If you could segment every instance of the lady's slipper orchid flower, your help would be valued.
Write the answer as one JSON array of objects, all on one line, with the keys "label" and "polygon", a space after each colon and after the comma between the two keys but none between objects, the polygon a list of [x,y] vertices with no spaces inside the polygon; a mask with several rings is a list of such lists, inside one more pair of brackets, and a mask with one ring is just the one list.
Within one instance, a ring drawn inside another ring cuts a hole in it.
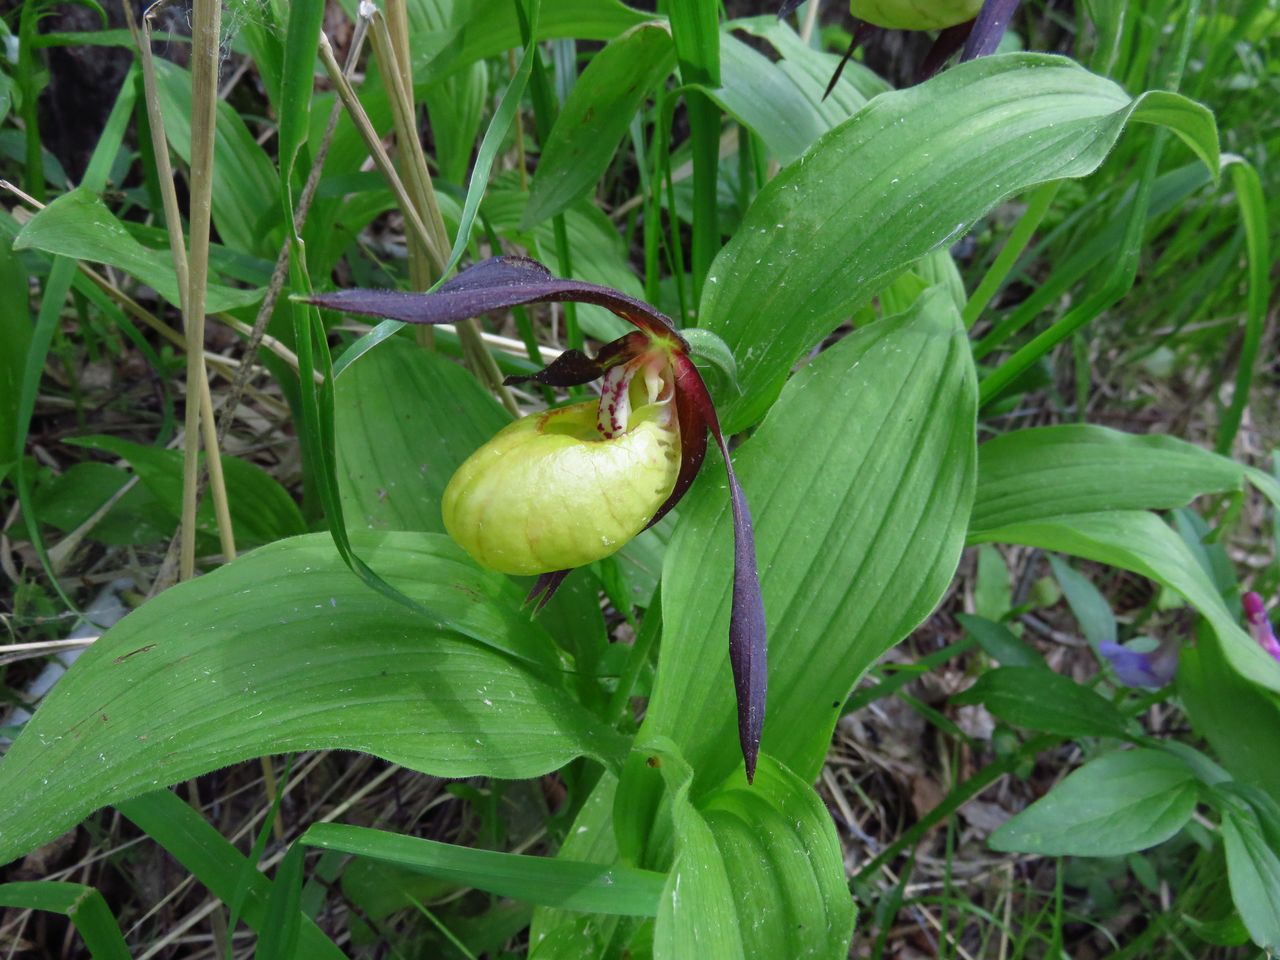
[{"label": "lady's slipper orchid flower", "polygon": [[734,527],[735,563],[729,646],[737,700],[739,736],[748,780],[753,780],[764,716],[766,684],[766,642],[764,612],[757,575],[752,523],[709,392],[689,355],[689,346],[665,316],[647,304],[604,286],[556,278],[535,260],[503,256],[476,264],[430,294],[355,289],[315,296],[309,301],[326,308],[420,324],[452,323],[495,310],[529,303],[574,301],[604,306],[638,329],[602,347],[594,358],[570,349],[537,374],[507,379],[564,387],[602,380],[600,399],[526,416],[503,429],[460,467],[445,491],[442,508],[448,533],[481,565],[505,573],[539,576],[529,597],[540,610],[572,568],[610,555],[673,508],[689,489],[705,457],[709,430],[720,448],[728,477]]}]

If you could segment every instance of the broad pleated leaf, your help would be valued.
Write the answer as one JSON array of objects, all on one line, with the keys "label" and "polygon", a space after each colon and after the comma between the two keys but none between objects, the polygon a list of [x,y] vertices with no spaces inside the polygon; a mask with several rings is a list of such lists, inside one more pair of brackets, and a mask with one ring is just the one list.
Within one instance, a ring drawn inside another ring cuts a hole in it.
[{"label": "broad pleated leaf", "polygon": [[1225,806],[1221,826],[1232,898],[1253,940],[1273,952],[1280,948],[1280,853],[1277,848],[1280,824],[1263,822],[1258,812],[1246,804],[1236,801]]},{"label": "broad pleated leaf", "polygon": [[[279,241],[272,238],[272,227],[279,224],[280,210],[278,199],[279,176],[275,167],[235,109],[226,100],[219,100],[217,112],[212,216],[219,238],[230,248],[237,251],[275,257]],[[155,60],[158,88],[166,133],[173,151],[185,162],[190,163],[191,139],[191,78],[189,72],[161,58]]]},{"label": "broad pleated leaf", "polygon": [[1177,689],[1195,732],[1209,742],[1215,755],[1239,782],[1259,786],[1280,802],[1280,739],[1273,736],[1241,735],[1245,732],[1280,729],[1280,706],[1273,695],[1251,683],[1236,672],[1225,659],[1219,641],[1206,630],[1198,630],[1195,646],[1187,645],[1181,651],[1176,679]]},{"label": "broad pleated leaf", "polygon": [[[83,188],[78,188],[57,198],[25,224],[14,242],[14,249],[32,249],[89,262],[106,264],[119,269],[154,289],[173,306],[181,306],[171,253],[167,250],[151,249],[138,242],[95,194]],[[213,313],[260,302],[264,293],[261,289],[237,289],[212,282],[207,288],[207,309]]]},{"label": "broad pleated leaf", "polygon": [[[816,777],[842,702],[867,666],[920,622],[939,600],[956,569],[971,502],[975,467],[975,378],[957,309],[944,291],[929,290],[908,314],[879,322],[846,338],[797,374],[757,433],[738,450],[733,461],[756,520],[756,543],[769,635],[769,697],[762,749],[804,778]],[[721,781],[736,764],[732,683],[723,639],[729,627],[730,578],[707,573],[732,569],[731,516],[719,471],[709,468],[682,505],[680,526],[668,550],[662,585],[664,628],[658,674],[643,734],[668,736],[679,744],[705,789]]]},{"label": "broad pleated leaf", "polygon": [[[233,526],[238,543],[247,548],[305,532],[307,528],[299,509],[285,489],[272,477],[258,466],[224,453],[222,460]],[[108,436],[89,436],[71,439],[75,445],[111,453],[128,462],[143,485],[175,525],[182,514],[183,456],[181,449],[162,449]],[[198,529],[211,535],[217,532],[212,500],[207,497],[202,500],[197,519]]]},{"label": "broad pleated leaf", "polygon": [[724,415],[726,430],[734,433],[761,417],[795,362],[855,306],[873,295],[884,280],[935,248],[953,240],[1000,201],[1042,181],[1086,175],[1096,169],[1130,119],[1170,125],[1217,171],[1217,141],[1212,116],[1205,108],[1172,94],[1158,93],[1132,99],[1118,86],[1063,58],[1034,54],[1011,54],[981,59],[952,69],[914,88],[878,96],[848,121],[828,133],[761,190],[739,231],[712,264],[699,309],[700,324],[721,335],[734,351],[742,371],[743,394]]},{"label": "broad pleated leaf", "polygon": [[462,367],[403,339],[395,338],[376,347],[336,380],[335,417],[338,480],[347,522],[352,529],[407,530],[444,533],[440,507],[443,490],[460,464],[511,420],[509,416]]},{"label": "broad pleated leaf", "polygon": [[1196,806],[1198,791],[1194,772],[1180,758],[1153,748],[1110,753],[1079,768],[1040,800],[1002,825],[990,839],[994,849],[1051,855],[1112,856],[1143,850],[1171,837],[1189,820]]},{"label": "broad pleated leaf", "polygon": [[655,958],[714,957],[845,957],[855,916],[834,825],[822,801],[808,784],[767,756],[762,756],[753,786],[738,779],[717,789],[695,806],[689,802],[686,787],[675,790],[672,805],[675,839],[675,858],[655,927]]},{"label": "broad pleated leaf", "polygon": [[388,534],[352,538],[362,555],[406,594],[481,640],[463,638],[369,589],[346,569],[326,534],[280,541],[193,581],[174,587],[133,613],[91,646],[50,694],[0,764],[0,864],[61,833],[95,809],[250,757],[308,749],[354,749],[440,776],[532,777],[557,768],[577,756],[613,757],[620,738],[601,727],[553,680],[556,663],[552,640],[520,610],[521,593],[508,579],[476,569],[446,537],[427,534]]},{"label": "broad pleated leaf", "polygon": [[1169,509],[1186,505],[1198,495],[1231,491],[1240,487],[1246,472],[1241,465],[1182,440],[1162,435],[1138,436],[1093,425],[1064,425],[1020,430],[1005,434],[980,446],[978,485],[969,532],[974,540],[984,539],[986,531],[1002,526],[1045,517],[1110,510]]},{"label": "broad pleated leaf", "polygon": [[[40,521],[68,534],[88,520],[132,479],[129,471],[98,461],[83,461],[73,464],[57,477],[43,478],[33,497],[33,509]],[[93,527],[90,536],[95,541],[114,546],[157,542],[172,535],[178,525],[177,516],[169,512],[146,487],[138,482],[119,498]]]},{"label": "broad pleated leaf", "polygon": [[726,960],[745,960],[744,946],[727,869],[716,843],[715,835],[689,799],[693,773],[673,746],[658,757],[670,797],[672,829],[676,840],[673,863],[661,897],[655,928],[653,953],[655,960],[678,960],[685,957],[714,957]]},{"label": "broad pleated leaf", "polygon": [[[460,4],[449,29],[412,33],[411,48],[415,88],[430,83],[466,65],[522,46],[521,31],[513,5],[503,0],[478,0],[472,3]],[[607,41],[627,30],[652,18],[652,14],[635,10],[616,0],[546,0],[540,4],[536,35],[537,40],[568,38]]]},{"label": "broad pleated leaf", "polygon": [[1062,552],[1129,570],[1162,584],[1180,594],[1210,622],[1222,644],[1223,653],[1233,668],[1248,680],[1280,693],[1280,667],[1251,639],[1225,605],[1217,588],[1183,539],[1153,514],[1141,511],[1112,511],[1037,519],[985,531],[977,539],[983,542],[1015,543]]},{"label": "broad pleated leaf", "polygon": [[549,218],[592,189],[608,167],[635,114],[651,91],[674,66],[675,61],[670,28],[661,20],[636,27],[610,43],[593,56],[562,107],[541,154],[521,227],[527,228]]}]

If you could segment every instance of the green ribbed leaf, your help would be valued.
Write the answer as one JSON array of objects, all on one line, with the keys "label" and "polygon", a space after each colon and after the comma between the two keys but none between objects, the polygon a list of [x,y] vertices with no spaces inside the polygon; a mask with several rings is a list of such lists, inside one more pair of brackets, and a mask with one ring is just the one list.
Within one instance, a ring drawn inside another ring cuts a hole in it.
[{"label": "green ribbed leaf", "polygon": [[854,917],[839,844],[830,815],[810,785],[766,755],[762,755],[753,785],[738,777],[707,795],[695,806],[689,799],[688,773],[670,754],[661,756],[664,772],[675,765],[677,777],[668,776],[675,840],[675,858],[659,909],[654,940],[655,960],[679,960],[686,957],[746,958],[761,957],[844,957],[848,951]]},{"label": "green ribbed leaf", "polygon": [[1130,119],[1165,124],[1187,139],[1216,174],[1218,147],[1212,116],[1205,108],[1172,94],[1158,93],[1132,99],[1118,86],[1063,58],[1034,54],[1011,54],[984,58],[959,66],[913,88],[878,96],[854,117],[828,133],[759,192],[739,231],[712,264],[699,309],[700,324],[721,335],[738,356],[744,394],[721,415],[729,432],[736,432],[763,416],[796,361],[856,306],[867,301],[888,278],[932,250],[954,240],[998,202],[1040,182],[1089,174],[1100,164]]},{"label": "green ribbed leaf", "polygon": [[1043,518],[1109,510],[1170,509],[1186,505],[1199,495],[1237,490],[1245,478],[1245,467],[1185,441],[1162,435],[1138,436],[1093,425],[1063,425],[1013,431],[980,446],[978,490],[970,523],[971,540],[988,539],[987,532],[998,527]]},{"label": "green ribbed leaf", "polygon": [[[115,267],[154,289],[174,306],[181,306],[171,253],[167,250],[151,249],[138,242],[95,194],[84,188],[77,188],[53,201],[26,224],[14,240],[14,250],[33,249],[46,253]],[[264,293],[261,289],[237,289],[212,282],[207,289],[207,309],[213,313],[260,302]]]},{"label": "green ribbed leaf", "polygon": [[521,226],[527,229],[563,211],[568,205],[591,190],[613,160],[616,149],[636,113],[652,89],[673,69],[675,60],[670,29],[665,22],[657,21],[633,28],[593,56],[560,111],[540,157]]},{"label": "green ribbed leaf", "polygon": [[[237,541],[248,548],[305,532],[306,526],[299,509],[285,489],[260,467],[226,454],[221,457],[228,491],[229,508]],[[183,455],[180,449],[162,449],[108,436],[88,436],[71,439],[75,445],[111,453],[128,462],[147,490],[175,523],[181,517]],[[198,529],[210,535],[217,533],[211,497],[205,497],[201,504],[197,519]]]},{"label": "green ribbed leaf", "polygon": [[1180,758],[1156,749],[1136,749],[1107,754],[1081,767],[1036,803],[1007,821],[990,838],[994,849],[1051,855],[1114,856],[1146,849],[1171,837],[1192,817],[1198,797],[1196,774]]},{"label": "green ribbed leaf", "polygon": [[1141,511],[1114,511],[1041,518],[984,531],[974,540],[1021,544],[1062,552],[1129,570],[1169,587],[1193,605],[1213,625],[1228,663],[1246,679],[1280,693],[1280,667],[1239,625],[1210,578],[1182,538],[1152,513]]},{"label": "green ribbed leaf", "polygon": [[[735,466],[755,519],[756,543],[769,636],[769,694],[762,749],[804,778],[816,777],[841,705],[864,670],[933,610],[955,571],[968,518],[976,463],[974,370],[956,305],[942,288],[932,288],[909,313],[873,324],[845,338],[796,375],[756,434],[736,451]],[[730,511],[720,469],[710,463],[681,507],[681,523],[668,549],[662,587],[664,628],[658,674],[642,736],[663,735],[677,742],[705,789],[721,781],[738,762],[727,644],[730,601]]]},{"label": "green ribbed leaf", "polygon": [[0,864],[61,833],[93,810],[252,756],[310,749],[356,749],[438,776],[530,777],[548,772],[581,755],[610,760],[620,750],[620,737],[601,727],[558,685],[559,665],[551,638],[522,611],[522,592],[506,578],[476,569],[447,538],[427,533],[353,536],[355,546],[403,592],[473,639],[464,638],[368,588],[347,570],[327,535],[311,535],[278,542],[159,595],[103,635],[58,683],[0,763]]}]

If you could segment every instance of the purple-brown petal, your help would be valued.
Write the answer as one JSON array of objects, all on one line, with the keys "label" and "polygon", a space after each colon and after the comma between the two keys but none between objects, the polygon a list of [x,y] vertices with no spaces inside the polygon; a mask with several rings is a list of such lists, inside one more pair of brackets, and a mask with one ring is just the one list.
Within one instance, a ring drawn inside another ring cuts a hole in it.
[{"label": "purple-brown petal", "polygon": [[685,495],[696,477],[706,454],[708,425],[694,396],[700,388],[705,393],[705,387],[693,362],[686,355],[676,355],[672,358],[675,380],[675,395],[674,399],[681,444],[681,462],[676,481],[671,493],[648,523],[646,529],[658,523]]},{"label": "purple-brown petal", "polygon": [[968,35],[961,58],[962,62],[989,55],[996,51],[1019,4],[1019,0],[985,0],[984,5],[973,22],[972,29]]},{"label": "purple-brown petal", "polygon": [[767,685],[767,635],[764,609],[757,571],[752,519],[746,499],[735,475],[728,447],[719,425],[713,402],[695,366],[686,356],[677,359],[677,390],[689,399],[713,435],[721,451],[728,479],[734,527],[734,577],[729,644],[737,703],[739,738],[749,784],[753,781],[765,714]]},{"label": "purple-brown petal", "polygon": [[653,336],[675,341],[687,349],[669,318],[649,305],[610,288],[580,281],[555,278],[541,263],[525,257],[501,256],[482,261],[462,272],[432,293],[412,293],[386,290],[350,289],[315,295],[305,301],[325,308],[363,315],[389,318],[408,323],[431,325],[456,322],[492,311],[537,302],[582,302],[602,306]]}]

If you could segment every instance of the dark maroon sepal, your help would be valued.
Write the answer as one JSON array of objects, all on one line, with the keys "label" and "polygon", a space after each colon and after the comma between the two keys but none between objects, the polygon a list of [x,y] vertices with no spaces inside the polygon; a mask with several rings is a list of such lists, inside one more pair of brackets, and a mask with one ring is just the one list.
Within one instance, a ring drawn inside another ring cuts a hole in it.
[{"label": "dark maroon sepal", "polygon": [[572,570],[566,569],[546,573],[539,575],[534,585],[525,599],[525,605],[533,604],[533,611],[535,615],[540,612],[551,599],[562,583]]},{"label": "dark maroon sepal", "polygon": [[973,22],[971,30],[968,34],[961,57],[962,62],[989,55],[995,52],[999,45],[1019,4],[1019,0],[985,0],[983,7]]},{"label": "dark maroon sepal", "polygon": [[734,527],[734,579],[729,638],[730,659],[736,692],[739,738],[748,782],[753,782],[765,715],[767,684],[767,635],[765,615],[757,570],[752,519],[746,499],[734,472],[729,449],[719,425],[713,402],[695,366],[687,357],[679,357],[676,362],[677,394],[684,395],[714,437],[721,451],[728,479]]},{"label": "dark maroon sepal", "polygon": [[859,46],[863,45],[879,28],[874,25],[861,20],[855,19],[854,26],[849,45],[832,75],[823,93],[822,100],[825,101],[835,88],[845,68]]},{"label": "dark maroon sepal", "polygon": [[646,525],[646,529],[655,525],[683,498],[695,479],[706,454],[708,426],[699,403],[693,397],[698,392],[706,393],[706,388],[695,365],[685,354],[675,354],[672,359],[675,378],[675,405],[681,445],[681,464],[672,492]]},{"label": "dark maroon sepal", "polygon": [[940,32],[928,51],[918,70],[917,79],[922,81],[934,76],[965,43],[970,34],[974,24],[973,19],[944,29]]},{"label": "dark maroon sepal", "polygon": [[492,311],[530,303],[573,301],[603,306],[651,335],[676,341],[687,348],[669,319],[649,305],[610,288],[580,281],[557,279],[539,262],[525,257],[500,256],[477,263],[429,294],[356,288],[315,295],[303,301],[326,308],[361,315],[383,317],[410,323],[431,325],[456,322]]}]

